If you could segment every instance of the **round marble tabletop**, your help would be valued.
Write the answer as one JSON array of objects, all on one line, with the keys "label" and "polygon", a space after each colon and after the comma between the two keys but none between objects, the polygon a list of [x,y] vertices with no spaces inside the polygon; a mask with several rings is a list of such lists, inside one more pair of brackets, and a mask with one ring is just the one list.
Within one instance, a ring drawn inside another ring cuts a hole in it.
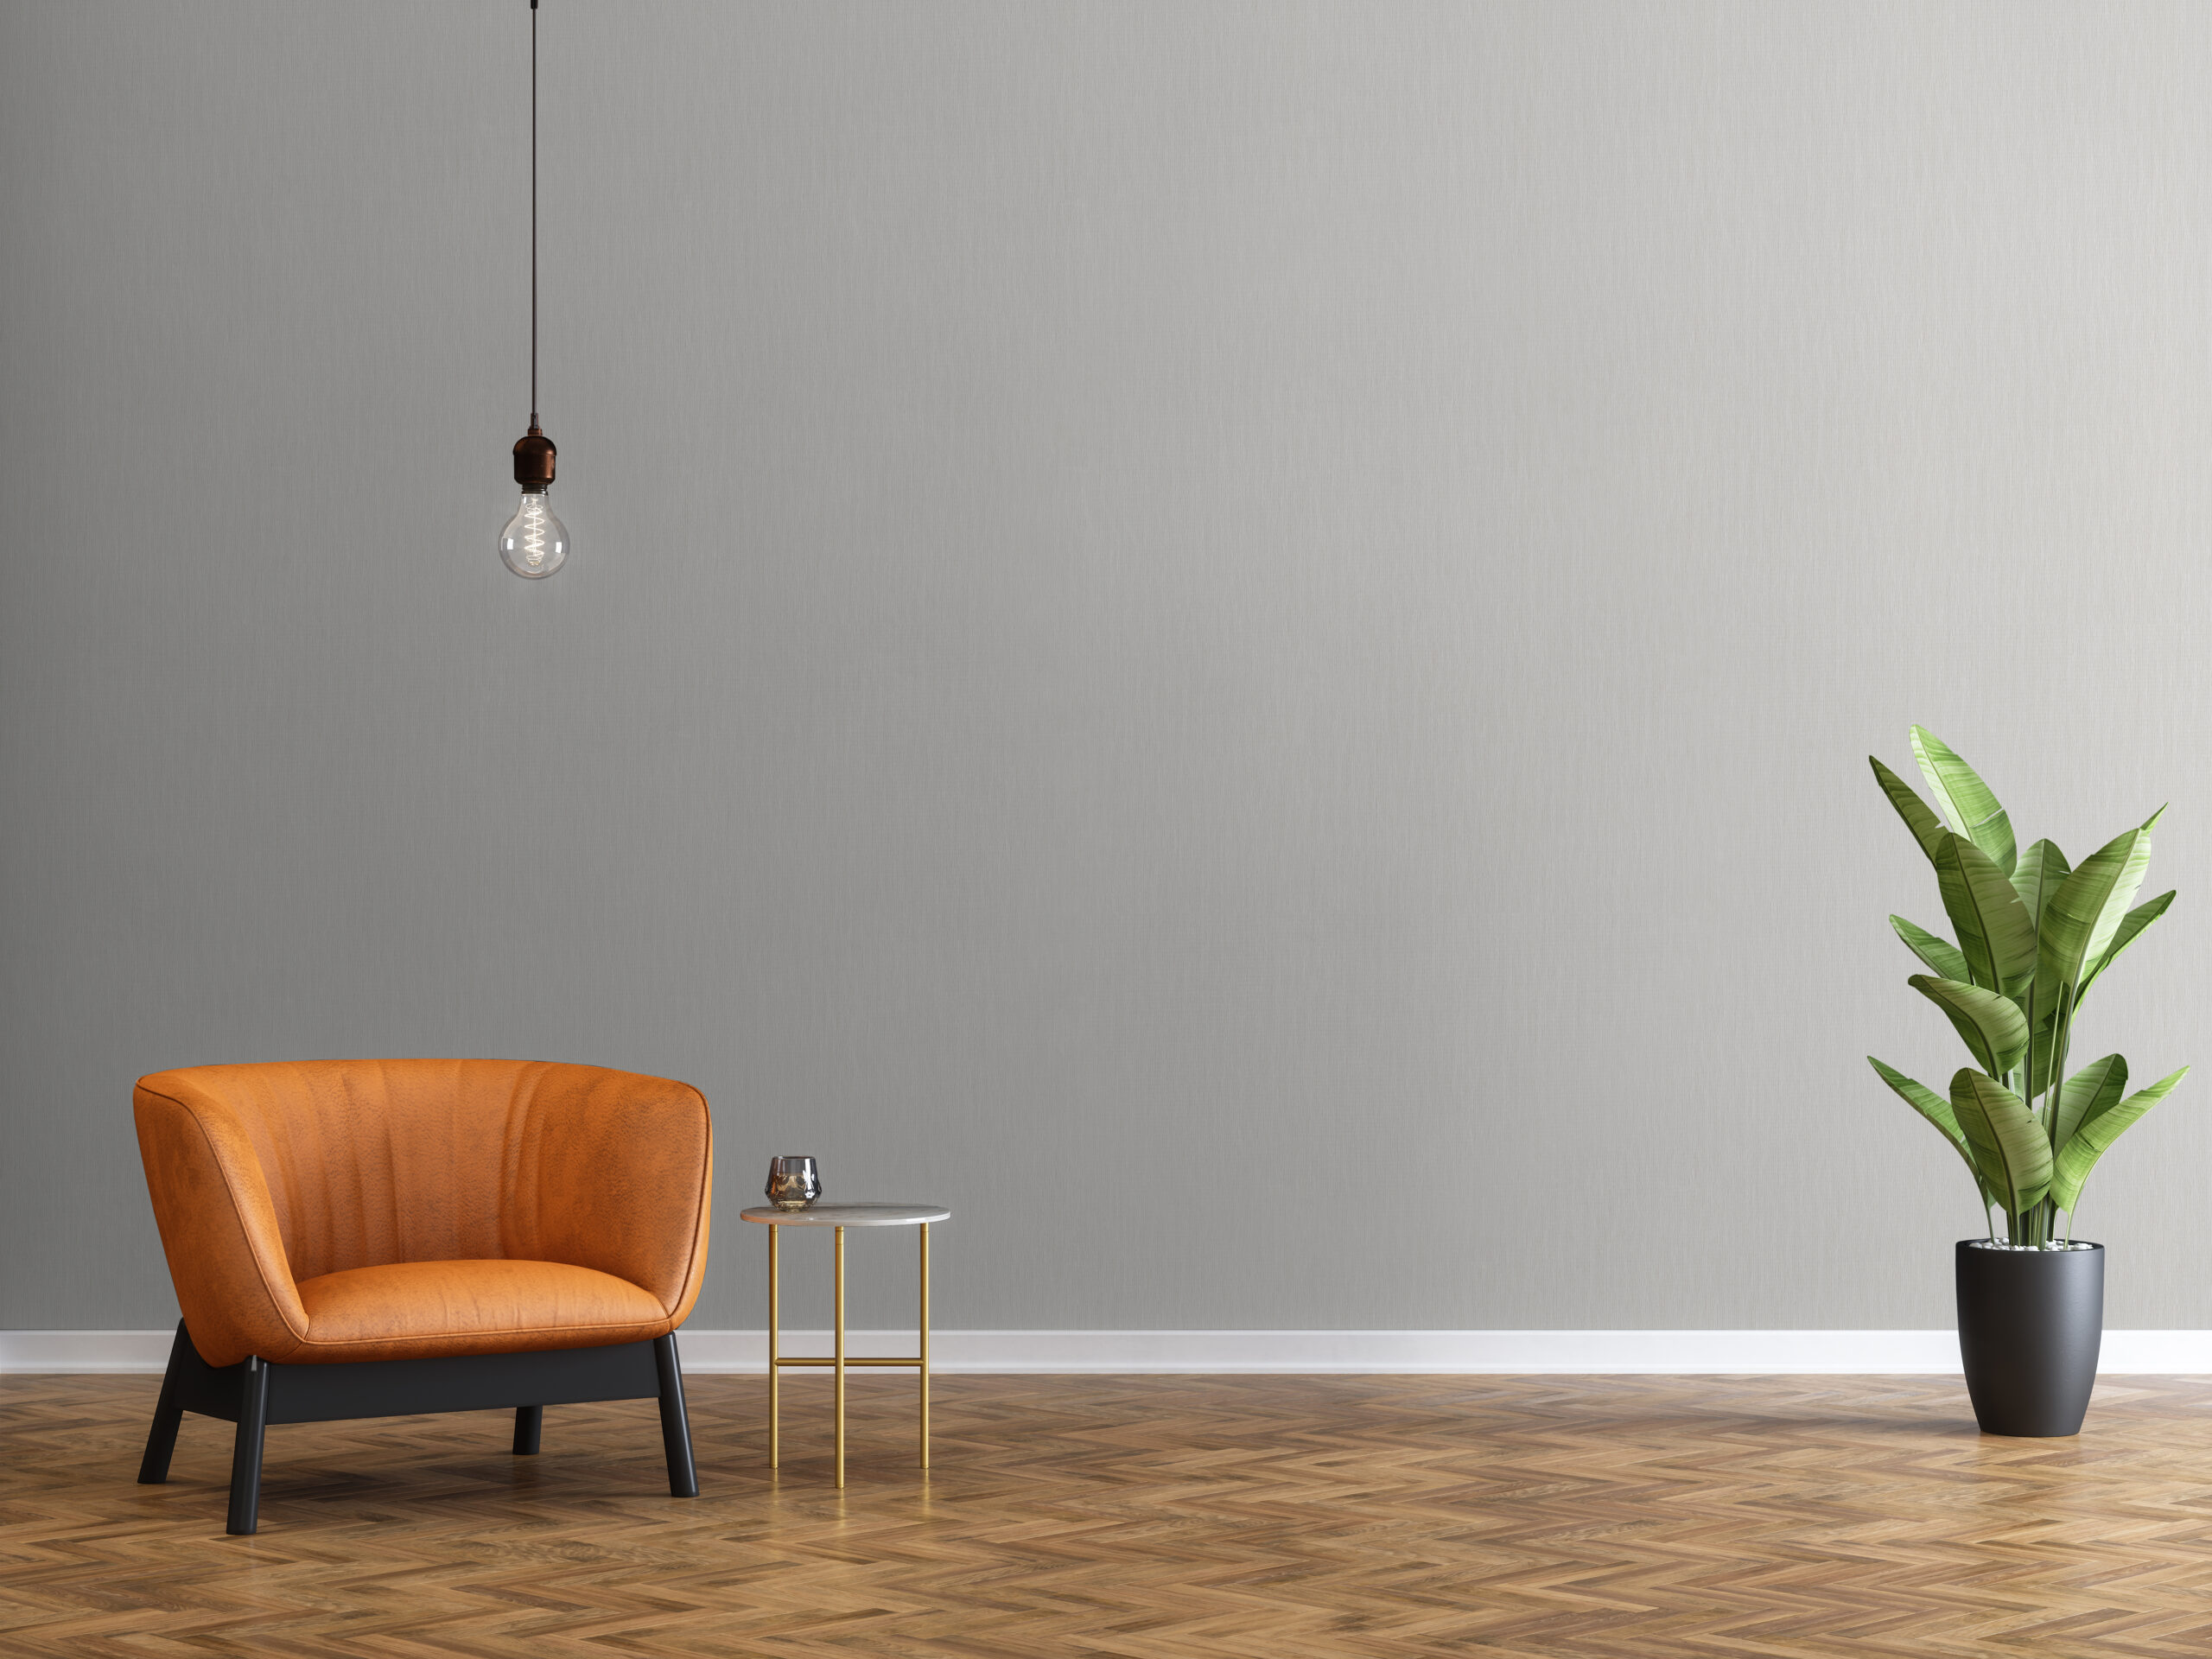
[{"label": "round marble tabletop", "polygon": [[861,1227],[915,1224],[948,1221],[950,1211],[940,1206],[896,1203],[825,1203],[818,1201],[802,1210],[785,1211],[770,1206],[755,1206],[741,1211],[742,1220],[774,1225]]}]

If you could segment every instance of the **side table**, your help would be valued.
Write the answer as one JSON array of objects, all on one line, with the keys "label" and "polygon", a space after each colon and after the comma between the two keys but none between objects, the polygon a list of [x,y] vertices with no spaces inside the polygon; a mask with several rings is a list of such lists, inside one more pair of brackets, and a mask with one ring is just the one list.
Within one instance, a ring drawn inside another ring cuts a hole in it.
[{"label": "side table", "polygon": [[[883,1203],[817,1204],[794,1211],[759,1205],[741,1211],[741,1218],[769,1227],[769,1340],[770,1466],[779,1464],[779,1374],[785,1367],[830,1367],[835,1375],[835,1469],[836,1487],[844,1487],[845,1411],[845,1372],[849,1366],[915,1368],[919,1373],[919,1466],[929,1467],[929,1224],[950,1219],[950,1211],[936,1205]],[[846,1351],[845,1287],[845,1233],[848,1227],[906,1226],[919,1228],[919,1295],[918,1353],[912,1357],[847,1357]],[[835,1230],[835,1349],[831,1357],[785,1357],[780,1354],[779,1234],[784,1227],[833,1227]]]}]

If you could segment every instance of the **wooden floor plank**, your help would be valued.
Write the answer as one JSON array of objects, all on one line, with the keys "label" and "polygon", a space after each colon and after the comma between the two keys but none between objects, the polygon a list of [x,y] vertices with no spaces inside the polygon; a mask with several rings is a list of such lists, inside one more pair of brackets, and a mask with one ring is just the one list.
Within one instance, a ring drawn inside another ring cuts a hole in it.
[{"label": "wooden floor plank", "polygon": [[826,1377],[785,1380],[785,1468],[765,1469],[764,1385],[754,1378],[697,1377],[690,1384],[702,1498],[667,1497],[652,1402],[548,1409],[543,1455],[512,1458],[505,1413],[272,1428],[257,1538],[223,1535],[230,1426],[188,1417],[168,1486],[134,1484],[154,1378],[0,1377],[0,1655],[467,1658],[473,1656],[1083,1656],[1105,1659],[1447,1655],[1670,1656],[2212,1655],[2212,1383],[2198,1379],[2107,1379],[2078,1440],[2012,1441],[1980,1436],[1955,1382],[1905,1378],[939,1377],[933,1470],[912,1466],[912,1380],[869,1376],[853,1382],[849,1488],[830,1486]]}]

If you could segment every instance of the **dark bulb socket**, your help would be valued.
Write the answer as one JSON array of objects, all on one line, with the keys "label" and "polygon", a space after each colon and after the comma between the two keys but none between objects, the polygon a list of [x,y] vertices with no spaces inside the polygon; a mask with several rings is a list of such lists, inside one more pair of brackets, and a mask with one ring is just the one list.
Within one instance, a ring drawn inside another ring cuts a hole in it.
[{"label": "dark bulb socket", "polygon": [[557,450],[552,441],[543,436],[538,427],[533,423],[527,435],[517,442],[513,448],[513,478],[525,493],[543,493],[554,480]]}]

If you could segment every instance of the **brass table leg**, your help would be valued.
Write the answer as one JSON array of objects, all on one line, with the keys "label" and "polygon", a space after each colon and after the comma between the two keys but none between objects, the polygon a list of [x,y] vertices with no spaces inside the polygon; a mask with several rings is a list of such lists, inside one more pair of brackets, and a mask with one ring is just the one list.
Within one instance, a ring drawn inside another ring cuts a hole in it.
[{"label": "brass table leg", "polygon": [[846,1380],[845,1228],[841,1225],[835,1228],[835,1458],[836,1485],[842,1490],[845,1484],[845,1409]]},{"label": "brass table leg", "polygon": [[768,1228],[769,1272],[768,1392],[771,1421],[769,1453],[771,1469],[779,1466],[779,1228],[772,1224]]},{"label": "brass table leg", "polygon": [[929,1420],[930,1401],[929,1351],[930,1318],[929,1310],[929,1224],[924,1222],[919,1226],[919,1336],[918,1355],[919,1388],[919,1466],[925,1471],[929,1466]]}]

